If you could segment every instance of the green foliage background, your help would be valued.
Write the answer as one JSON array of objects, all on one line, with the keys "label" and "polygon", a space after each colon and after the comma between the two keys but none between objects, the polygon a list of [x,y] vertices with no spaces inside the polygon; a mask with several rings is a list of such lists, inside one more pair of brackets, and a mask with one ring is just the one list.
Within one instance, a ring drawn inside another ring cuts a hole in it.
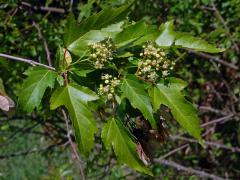
[{"label": "green foliage background", "polygon": [[[150,0],[142,1],[138,0],[131,10],[130,19],[136,20],[144,19],[149,23],[159,25],[167,20],[174,20],[177,31],[189,32],[227,50],[223,53],[215,56],[239,68],[239,57],[240,29],[239,23],[240,15],[240,0],[219,1],[213,2],[223,19],[216,14],[211,0],[185,0],[181,1],[173,0]],[[36,60],[42,63],[47,63],[43,43],[33,22],[38,25],[48,44],[53,59],[58,47],[62,42],[63,29],[66,25],[66,17],[68,13],[50,13],[32,9],[21,4],[21,1],[0,1],[0,52]],[[219,112],[207,111],[201,112],[202,123],[233,113],[239,113],[240,109],[239,100],[240,91],[239,70],[234,70],[197,54],[179,51],[179,59],[177,71],[184,79],[189,81],[190,85],[188,89],[193,100],[200,106],[207,106],[221,111]],[[24,156],[18,156],[0,160],[0,179],[58,179],[65,177],[79,179],[79,166],[72,161],[70,149],[63,147],[57,147],[45,152],[34,153]],[[205,150],[197,144],[191,143],[188,148],[171,155],[170,159],[185,165],[224,177],[235,179],[240,178],[240,171],[239,167],[240,161],[239,152],[208,146]],[[105,150],[100,152],[96,149],[86,162],[85,174],[88,179],[99,179],[103,178],[110,179],[124,179],[130,177],[149,178],[145,175],[137,174],[114,162],[112,167],[108,169],[107,164],[113,160]],[[49,113],[46,107],[41,107],[42,113],[36,113],[25,115],[19,111],[15,112],[18,120],[15,121],[16,117],[8,118],[4,116],[0,118],[0,143],[6,143],[16,129],[34,125],[33,118],[42,121],[42,126],[36,127],[35,131],[44,132],[47,125],[47,120],[44,114]],[[7,93],[15,102],[25,76],[24,72],[29,65],[0,58],[0,76],[3,80]],[[28,133],[24,131],[12,138],[12,142],[0,147],[0,155],[10,154],[36,148],[45,147],[58,138],[50,139],[46,136]],[[224,144],[228,147],[240,147],[240,141],[239,116],[232,116],[226,123],[216,125],[211,133],[204,138],[207,140]],[[124,4],[125,0],[115,0],[107,1],[91,0],[87,2],[73,1],[73,13],[80,20],[107,6],[118,6]],[[179,172],[174,169],[156,163],[152,167],[155,177],[169,179],[177,177],[181,179],[188,179],[191,175],[186,172]],[[55,7],[61,8],[68,12],[71,5],[68,1],[49,0],[40,2],[28,1],[31,5]],[[186,142],[179,140],[169,140],[163,147],[159,155],[163,155]],[[174,134],[181,133],[181,129],[171,126],[170,132]],[[63,123],[59,123],[60,128],[64,127]],[[206,128],[204,132],[210,129]]]}]

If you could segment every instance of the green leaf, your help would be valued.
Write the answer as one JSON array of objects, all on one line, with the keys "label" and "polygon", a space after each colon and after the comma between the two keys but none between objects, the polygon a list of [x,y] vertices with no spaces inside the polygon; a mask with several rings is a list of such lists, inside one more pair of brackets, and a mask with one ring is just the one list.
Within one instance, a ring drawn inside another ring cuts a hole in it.
[{"label": "green leaf", "polygon": [[35,107],[36,109],[39,105],[46,89],[47,89],[47,87],[53,88],[54,86],[55,80],[57,76],[57,73],[51,70],[41,67],[35,67],[26,71],[25,74],[29,76],[28,77],[23,84],[22,88],[19,94],[18,95],[20,105],[22,106],[24,110],[28,112],[32,112]]},{"label": "green leaf", "polygon": [[115,42],[117,47],[121,47],[130,44],[131,42],[133,47],[133,45],[135,46],[143,43],[144,42],[154,40],[156,37],[156,32],[158,35],[158,33],[157,29],[152,26],[148,26],[144,21],[139,21],[134,24],[130,25],[124,29],[121,33],[117,34],[115,38]]},{"label": "green leaf", "polygon": [[159,32],[156,26],[150,25],[152,26],[148,25],[147,24],[146,30],[144,36],[143,36],[135,41],[134,41],[133,45],[135,46],[136,45],[140,45],[146,42],[151,41],[155,41],[159,34]]},{"label": "green leaf", "polygon": [[84,3],[83,5],[82,2],[80,6],[79,9],[80,7],[80,12],[78,18],[78,22],[79,22],[85,17],[89,17],[91,15],[92,9],[96,0],[89,0],[87,4]]},{"label": "green leaf", "polygon": [[94,144],[94,134],[95,134],[97,130],[96,123],[92,114],[91,109],[88,105],[88,102],[91,101],[98,99],[98,98],[95,93],[88,89],[89,88],[84,87],[74,84],[69,84],[65,87],[59,87],[53,94],[50,101],[51,101],[51,109],[55,109],[60,106],[62,106],[62,105],[66,107],[70,115],[72,121],[79,150],[85,155],[87,156]]},{"label": "green leaf", "polygon": [[139,158],[137,152],[137,148],[136,144],[129,135],[129,134],[126,129],[123,125],[122,122],[117,119],[111,118],[104,126],[102,132],[102,138],[103,142],[107,149],[108,149],[112,146],[115,153],[119,162],[126,164],[130,167],[133,168],[138,171],[143,172],[147,174],[152,175],[152,173],[143,163]]},{"label": "green leaf", "polygon": [[200,124],[196,109],[194,107],[191,103],[186,100],[181,92],[181,91],[184,87],[182,83],[176,82],[176,78],[174,83],[174,80],[167,85],[166,85],[162,82],[159,83],[151,89],[150,89],[149,93],[152,99],[153,106],[155,110],[159,109],[161,104],[168,106],[171,110],[172,113],[174,117],[184,129],[188,132],[194,137],[198,139],[200,143],[202,143],[201,132]]},{"label": "green leaf", "polygon": [[75,19],[74,15],[72,14],[70,14],[67,19],[67,21],[64,31],[64,37],[63,35],[64,45],[67,47],[69,45],[75,40],[79,37],[79,32],[80,28],[79,25]]},{"label": "green leaf", "polygon": [[86,19],[80,22],[79,27],[79,32],[78,30],[79,36],[80,36],[91,30],[98,30],[102,28],[106,27],[109,25],[114,24],[122,20],[128,15],[129,9],[131,7],[132,3],[129,3],[129,4],[122,6],[118,8],[108,8],[104,9],[98,13],[93,15]]},{"label": "green leaf", "polygon": [[73,15],[70,15],[67,21],[66,27],[64,33],[64,38],[65,46],[67,47],[72,43],[78,39],[80,37],[91,30],[99,30],[108,26],[109,25],[117,23],[122,20],[128,15],[129,9],[132,3],[129,3],[129,4],[122,6],[118,8],[107,8],[103,10],[98,13],[93,15],[88,18],[83,20],[79,23],[76,22]]},{"label": "green leaf", "polygon": [[86,50],[88,50],[88,44],[91,43],[98,42],[110,37],[110,38],[114,38],[116,34],[122,31],[122,28],[123,22],[120,22],[116,24],[113,24],[107,27],[100,30],[92,30],[83,35],[73,42],[68,46],[68,50],[72,52],[74,54],[78,56],[86,55]]},{"label": "green leaf", "polygon": [[56,79],[59,85],[62,86],[64,85],[64,80],[62,76],[58,75]]},{"label": "green leaf", "polygon": [[117,35],[115,39],[116,46],[119,47],[124,46],[144,36],[146,29],[146,24],[142,21],[140,21],[134,24],[130,25],[124,29],[125,30],[118,34]]},{"label": "green leaf", "polygon": [[109,35],[110,36],[114,38],[116,34],[120,33],[123,29],[122,28],[122,27],[124,23],[124,21],[121,21],[121,22],[107,26],[106,28],[102,28],[101,31],[103,32],[107,32]]},{"label": "green leaf", "polygon": [[175,88],[180,90],[180,91],[187,87],[188,83],[187,85],[187,82],[181,79],[173,77],[170,77],[166,80],[168,80],[168,82],[172,84],[172,86],[176,87]]},{"label": "green leaf", "polygon": [[129,75],[124,79],[122,84],[121,89],[123,93],[123,97],[126,97],[130,102],[133,107],[139,109],[142,113],[144,117],[148,120],[153,128],[156,128],[156,124],[155,120],[153,116],[153,110],[151,104],[150,99],[145,89],[144,83],[140,82],[135,76],[131,75]]},{"label": "green leaf", "polygon": [[87,55],[85,54],[88,49],[88,44],[91,43],[98,42],[110,37],[110,38],[114,38],[116,34],[122,31],[121,25],[122,27],[123,23],[124,22],[120,22],[116,24],[113,24],[107,27],[100,30],[92,30],[88,32],[82,36],[77,39],[77,40],[73,42],[68,46],[68,50],[72,52],[74,54],[78,56]]},{"label": "green leaf", "polygon": [[174,28],[173,21],[170,21],[165,23],[160,26],[160,30],[161,34],[159,36],[156,40],[156,43],[160,46],[164,46],[168,47],[172,45],[173,44],[175,39],[175,35],[173,29]]},{"label": "green leaf", "polygon": [[200,51],[211,53],[216,53],[221,52],[224,50],[215,47],[215,46],[210,44],[204,40],[195,37],[187,33],[180,32],[174,31],[174,28],[173,21],[170,21],[163,24],[160,26],[160,32],[161,32],[159,36],[156,40],[155,42],[160,46],[164,47],[168,47],[174,45],[178,47],[191,49],[195,50]]},{"label": "green leaf", "polygon": [[99,30],[92,30],[82,36],[75,41],[70,44],[67,49],[74,54],[78,56],[82,56],[86,51],[88,48],[88,44],[91,43],[98,42],[103,40],[110,36],[108,32],[104,32]]},{"label": "green leaf", "polygon": [[86,77],[88,73],[92,72],[93,71],[95,70],[93,69],[82,69],[80,70],[74,70],[73,72],[77,75],[82,77]]},{"label": "green leaf", "polygon": [[211,53],[216,53],[224,51],[223,49],[216,48],[214,45],[210,44],[204,40],[192,36],[184,33],[185,34],[178,34],[180,37],[175,40],[175,45],[178,46],[190,49],[194,49],[194,50],[206,52]]}]

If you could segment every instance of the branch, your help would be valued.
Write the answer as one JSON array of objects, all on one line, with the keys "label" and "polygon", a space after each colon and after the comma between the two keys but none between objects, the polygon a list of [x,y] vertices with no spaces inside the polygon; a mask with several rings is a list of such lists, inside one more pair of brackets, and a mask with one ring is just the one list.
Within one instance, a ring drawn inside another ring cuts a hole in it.
[{"label": "branch", "polygon": [[190,167],[186,167],[180,164],[178,164],[175,162],[167,160],[155,159],[154,160],[155,162],[168,166],[172,167],[178,170],[185,171],[188,173],[195,174],[199,176],[200,177],[206,178],[210,178],[216,180],[224,180],[224,178],[217,176],[216,175],[207,173],[204,171],[197,170]]},{"label": "branch", "polygon": [[44,64],[39,63],[29,59],[22,58],[9,55],[6,54],[0,53],[0,57],[3,57],[8,59],[13,60],[24,62],[33,65],[31,66],[36,66],[36,65],[45,67],[46,68],[53,70],[55,70],[55,68]]},{"label": "branch", "polygon": [[217,8],[213,0],[212,3],[212,8],[214,12],[214,14],[219,20],[223,25],[227,33],[227,34],[231,40],[234,46],[234,49],[238,52],[240,51],[238,45],[236,44],[235,39],[233,39],[232,35],[228,26],[226,22]]},{"label": "branch", "polygon": [[51,12],[60,13],[65,13],[65,10],[61,8],[49,7],[39,6],[41,7],[31,5],[30,3],[25,2],[21,2],[21,4],[25,6],[33,9],[34,10],[39,10]]},{"label": "branch", "polygon": [[230,114],[226,116],[213,120],[205,123],[201,125],[201,127],[205,127],[209,125],[218,123],[219,122],[228,120],[235,116],[237,114],[231,113],[233,114]]},{"label": "branch", "polygon": [[[203,140],[203,142],[205,145],[214,147],[224,149],[229,150],[233,152],[237,152],[240,153],[240,148],[238,147],[231,147],[221,144],[215,142],[207,141]],[[194,139],[184,137],[180,136],[171,136],[169,137],[173,140],[181,140],[193,143],[198,143],[198,141]]]},{"label": "branch", "polygon": [[164,159],[179,151],[186,148],[187,147],[189,147],[189,144],[185,144],[183,145],[182,145],[179,147],[172,150],[166,154],[159,157],[159,160]]},{"label": "branch", "polygon": [[199,110],[204,111],[208,111],[216,114],[227,115],[227,113],[221,110],[216,109],[209,106],[199,106]]},{"label": "branch", "polygon": [[231,63],[229,63],[223,60],[211,55],[205,53],[193,51],[194,50],[188,50],[189,53],[197,55],[197,56],[212,60],[228,67],[232,69],[237,70],[239,69],[237,66]]},{"label": "branch", "polygon": [[34,22],[33,21],[33,26],[37,29],[39,38],[43,40],[45,50],[48,62],[48,65],[51,66],[52,66],[51,58],[50,53],[47,42],[43,35],[39,26]]},{"label": "branch", "polygon": [[85,180],[84,172],[82,167],[81,164],[82,162],[79,155],[78,154],[76,147],[73,141],[72,142],[70,127],[69,129],[68,118],[66,113],[62,108],[62,113],[64,118],[67,130],[67,137],[69,142],[74,154],[77,159],[78,160],[80,169],[81,177],[82,180]]}]

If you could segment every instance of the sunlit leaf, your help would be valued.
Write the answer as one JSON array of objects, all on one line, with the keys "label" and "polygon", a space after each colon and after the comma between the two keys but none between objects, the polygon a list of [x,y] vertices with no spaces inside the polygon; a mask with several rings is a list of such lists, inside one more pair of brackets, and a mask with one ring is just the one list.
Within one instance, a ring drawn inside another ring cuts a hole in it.
[{"label": "sunlit leaf", "polygon": [[170,21],[165,23],[160,26],[160,34],[158,38],[156,40],[157,45],[164,47],[169,47],[173,45],[177,46],[175,47],[185,48],[211,53],[216,53],[221,52],[224,50],[218,48],[204,40],[195,37],[190,34],[176,31],[174,31],[174,28],[173,21]]}]

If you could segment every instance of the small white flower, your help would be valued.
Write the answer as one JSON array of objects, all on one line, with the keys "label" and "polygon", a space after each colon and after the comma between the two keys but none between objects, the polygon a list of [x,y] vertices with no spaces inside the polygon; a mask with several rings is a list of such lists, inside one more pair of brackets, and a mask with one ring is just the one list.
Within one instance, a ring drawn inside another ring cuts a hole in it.
[{"label": "small white flower", "polygon": [[107,97],[109,100],[113,98],[113,94],[109,93]]}]

